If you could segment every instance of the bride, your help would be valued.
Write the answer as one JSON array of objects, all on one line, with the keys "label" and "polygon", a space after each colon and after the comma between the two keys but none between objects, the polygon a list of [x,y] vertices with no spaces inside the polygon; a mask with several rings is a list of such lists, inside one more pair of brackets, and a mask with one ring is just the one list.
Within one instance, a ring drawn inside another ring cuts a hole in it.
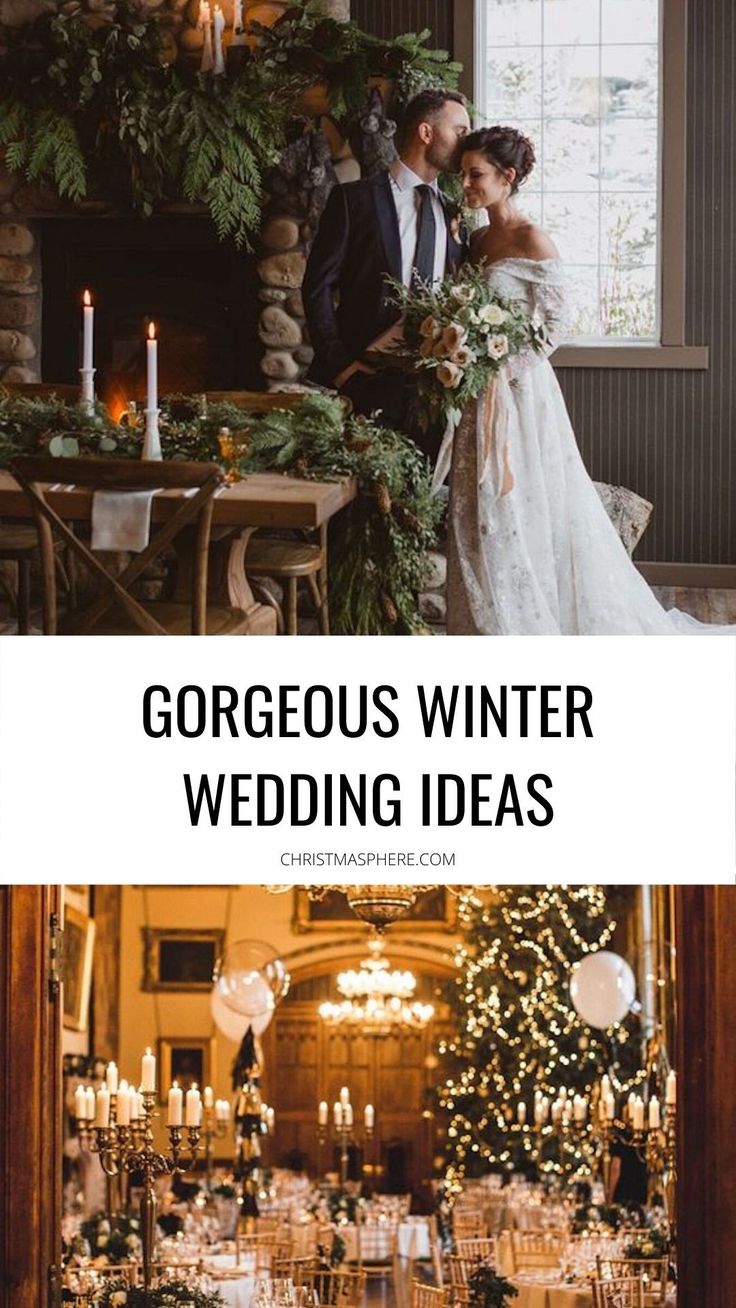
[{"label": "bride", "polygon": [[[484,401],[466,407],[453,441],[448,533],[447,634],[518,635],[736,633],[736,627],[707,626],[675,610],[665,612],[629,558],[584,467],[559,386],[548,358],[529,349],[510,359],[497,380],[492,416],[483,413]],[[535,161],[532,143],[514,128],[497,126],[473,132],[464,139],[461,164],[465,201],[470,208],[487,210],[489,223],[471,237],[470,256],[474,263],[485,262],[491,286],[506,298],[522,300],[546,324],[550,353],[565,337],[566,295],[562,264],[552,240],[518,211],[514,198],[520,185],[529,176]],[[492,436],[484,436],[487,421]]]}]

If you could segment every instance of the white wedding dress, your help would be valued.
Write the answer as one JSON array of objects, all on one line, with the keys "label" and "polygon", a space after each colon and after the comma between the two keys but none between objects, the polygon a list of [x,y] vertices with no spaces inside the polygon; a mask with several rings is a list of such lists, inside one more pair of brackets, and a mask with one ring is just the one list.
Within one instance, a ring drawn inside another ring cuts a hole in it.
[{"label": "white wedding dress", "polygon": [[[547,357],[530,349],[508,361],[497,382],[491,437],[485,434],[484,400],[466,407],[453,439],[448,525],[447,634],[506,635],[736,634],[736,627],[706,625],[676,610],[665,611],[633,564],[607,514],[581,459],[560,387]],[[562,264],[559,259],[504,258],[488,267],[490,286],[506,299],[521,300],[546,323],[551,352],[565,337],[566,293]]]}]

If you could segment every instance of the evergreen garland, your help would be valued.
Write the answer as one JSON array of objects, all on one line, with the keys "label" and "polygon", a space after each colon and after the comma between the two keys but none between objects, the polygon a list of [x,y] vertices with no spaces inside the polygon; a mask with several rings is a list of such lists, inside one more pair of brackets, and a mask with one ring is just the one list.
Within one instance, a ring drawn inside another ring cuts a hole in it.
[{"label": "evergreen garland", "polygon": [[[435,540],[443,506],[431,493],[431,474],[426,459],[408,437],[364,419],[346,417],[342,402],[331,395],[306,393],[297,410],[278,410],[254,416],[229,403],[210,403],[204,409],[196,398],[181,396],[162,400],[161,439],[163,458],[224,461],[218,434],[226,427],[235,453],[223,462],[239,477],[256,472],[278,472],[321,481],[355,477],[359,488],[357,499],[330,522],[330,588],[331,624],[334,634],[413,634],[427,632],[416,605],[427,567],[427,554]],[[0,390],[0,466],[7,466],[16,454],[50,454],[61,457],[113,455],[119,458],[141,458],[142,430],[113,422],[100,404],[91,416],[78,407],[50,398],[21,398]]]},{"label": "evergreen garland", "polygon": [[299,98],[318,79],[327,81],[332,115],[344,122],[363,108],[371,75],[394,78],[398,104],[426,84],[456,86],[460,66],[451,62],[445,52],[427,49],[428,31],[384,42],[361,31],[357,25],[324,18],[312,4],[289,10],[273,29],[260,28],[260,45],[223,76],[201,75],[181,61],[172,67],[162,62],[162,14],[144,11],[135,0],[118,0],[112,17],[89,23],[76,5],[4,32],[5,56],[1,57],[0,142],[8,169],[54,189],[62,198],[75,203],[99,194],[120,208],[150,216],[161,201],[182,199],[207,206],[219,237],[251,249],[260,230],[264,175],[285,150]]}]

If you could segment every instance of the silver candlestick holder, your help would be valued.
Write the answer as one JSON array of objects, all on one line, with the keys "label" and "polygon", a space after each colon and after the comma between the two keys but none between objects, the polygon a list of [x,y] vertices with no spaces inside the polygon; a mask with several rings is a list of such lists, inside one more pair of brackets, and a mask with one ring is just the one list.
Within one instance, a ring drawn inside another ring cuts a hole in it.
[{"label": "silver candlestick holder", "polygon": [[162,460],[162,454],[159,427],[159,418],[160,410],[147,408],[145,412],[145,428],[142,455],[143,460]]},{"label": "silver candlestick holder", "polygon": [[80,406],[84,412],[90,415],[94,412],[95,400],[94,382],[95,368],[79,368],[80,382]]}]

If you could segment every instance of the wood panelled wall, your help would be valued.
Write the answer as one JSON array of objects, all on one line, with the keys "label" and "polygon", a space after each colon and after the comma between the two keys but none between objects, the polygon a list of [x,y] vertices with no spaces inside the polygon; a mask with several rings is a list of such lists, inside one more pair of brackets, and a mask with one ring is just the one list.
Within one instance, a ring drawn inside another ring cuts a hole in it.
[{"label": "wood panelled wall", "polygon": [[315,1001],[289,1000],[278,1008],[263,1041],[265,1058],[264,1097],[277,1108],[277,1131],[273,1144],[267,1144],[269,1163],[276,1164],[293,1149],[301,1152],[310,1171],[337,1169],[337,1154],[331,1140],[319,1151],[316,1131],[317,1105],[326,1099],[331,1110],[343,1084],[348,1086],[355,1109],[358,1135],[362,1139],[362,1113],[367,1102],[376,1108],[376,1134],[362,1156],[362,1163],[383,1165],[382,1185],[387,1182],[391,1150],[394,1159],[403,1158],[404,1170],[401,1188],[420,1190],[421,1182],[432,1175],[436,1140],[436,1119],[422,1114],[429,1102],[426,1094],[436,1079],[433,1056],[446,1024],[435,1020],[422,1032],[407,1032],[377,1038],[341,1029],[329,1030],[318,1016]]},{"label": "wood panelled wall", "polygon": [[[733,0],[689,0],[688,96],[687,343],[710,346],[709,372],[641,370],[560,369],[558,375],[586,465],[594,478],[630,486],[653,502],[656,511],[637,553],[637,560],[710,564],[736,564],[736,242],[736,5]],[[352,0],[352,16],[369,30],[385,36],[430,27],[437,45],[452,49],[453,0]],[[466,0],[462,0],[462,22],[470,22]]]}]

